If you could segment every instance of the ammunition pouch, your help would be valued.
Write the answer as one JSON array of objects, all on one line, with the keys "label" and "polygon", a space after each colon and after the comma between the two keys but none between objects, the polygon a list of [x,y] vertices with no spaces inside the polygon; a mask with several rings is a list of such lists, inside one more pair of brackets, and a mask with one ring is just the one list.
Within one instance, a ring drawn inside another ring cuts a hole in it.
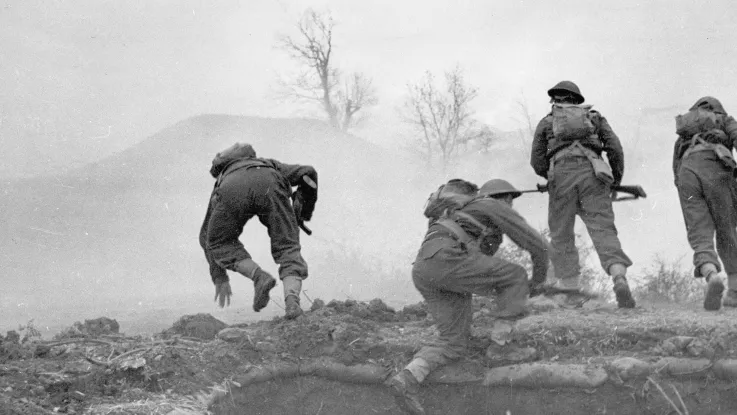
[{"label": "ammunition pouch", "polygon": [[608,163],[602,157],[592,150],[582,145],[577,139],[568,147],[557,152],[551,159],[548,175],[549,181],[552,177],[555,162],[560,159],[566,157],[586,157],[591,164],[593,168],[595,176],[601,181],[608,186],[613,185],[614,179],[612,170]]}]

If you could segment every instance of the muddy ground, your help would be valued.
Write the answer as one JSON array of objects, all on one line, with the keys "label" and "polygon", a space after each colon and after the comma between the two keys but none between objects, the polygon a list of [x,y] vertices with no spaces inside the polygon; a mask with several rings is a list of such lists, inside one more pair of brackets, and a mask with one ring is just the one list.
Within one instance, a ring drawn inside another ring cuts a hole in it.
[{"label": "muddy ground", "polygon": [[[382,384],[359,383],[322,376],[289,376],[253,383],[253,374],[278,365],[334,367],[337,374],[343,368],[372,367],[372,376],[383,376],[403,367],[422,344],[437,334],[422,303],[395,310],[376,299],[370,302],[314,300],[311,310],[294,322],[280,318],[248,324],[227,325],[206,314],[183,316],[166,331],[148,336],[128,336],[119,332],[116,320],[103,317],[75,324],[49,341],[42,341],[32,327],[3,336],[0,352],[0,413],[37,414],[61,413],[80,414],[401,414]],[[512,323],[491,317],[492,301],[475,302],[474,337],[467,358],[450,369],[464,376],[481,376],[484,369],[531,361],[597,364],[626,356],[648,361],[668,356],[714,360],[737,358],[737,309],[706,313],[699,304],[646,303],[633,310],[620,310],[610,303],[592,301],[577,309],[564,308],[559,298],[535,298],[530,316]],[[438,374],[422,388],[422,398],[428,413],[489,414],[677,414],[674,402],[682,413],[737,414],[737,384],[700,372],[675,379],[653,375],[650,379],[611,382],[592,389],[491,387],[476,383],[450,383]],[[309,373],[325,373],[323,368]],[[679,394],[686,409],[676,399]]]}]

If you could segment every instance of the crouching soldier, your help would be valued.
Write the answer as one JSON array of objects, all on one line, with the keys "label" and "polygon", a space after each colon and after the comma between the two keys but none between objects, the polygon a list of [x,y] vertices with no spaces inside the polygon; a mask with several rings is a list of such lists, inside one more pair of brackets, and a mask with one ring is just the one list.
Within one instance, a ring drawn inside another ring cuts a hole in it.
[{"label": "crouching soldier", "polygon": [[455,178],[442,186],[431,196],[425,209],[425,216],[430,219],[429,227],[413,266],[412,273],[413,283],[426,302],[439,331],[437,343],[423,347],[405,369],[386,382],[398,403],[405,411],[414,414],[424,414],[418,395],[420,383],[435,369],[462,356],[466,350],[470,337],[472,314],[472,294],[490,296],[497,293],[498,317],[512,318],[524,315],[529,288],[527,274],[524,268],[494,255],[502,242],[504,235],[531,254],[533,266],[533,285],[545,282],[548,260],[548,244],[512,207],[512,201],[521,194],[504,180],[492,180],[484,184],[479,191],[475,184]]},{"label": "crouching soldier", "polygon": [[[696,102],[686,114],[676,117],[678,139],[675,145],[673,159],[673,169],[689,243],[694,252],[693,260],[695,278],[704,277],[708,285],[703,306],[707,310],[717,310],[721,307],[724,288],[723,279],[718,273],[722,270],[719,259],[721,259],[728,278],[728,291],[724,301],[724,306],[737,307],[737,206],[737,185],[735,181],[735,162],[732,156],[732,149],[737,147],[737,121],[727,114],[719,101],[712,97],[703,97]],[[714,241],[716,233],[716,252]]]},{"label": "crouching soldier", "polygon": [[[275,279],[255,262],[239,240],[245,224],[255,215],[267,229],[271,244],[271,253],[274,260],[279,266],[279,275],[283,285],[287,319],[293,319],[301,315],[300,298],[302,280],[308,276],[307,265],[301,254],[299,227],[302,221],[310,220],[317,200],[317,172],[312,166],[285,164],[273,159],[258,158],[252,146],[238,143],[215,156],[210,173],[216,180],[199,238],[210,268],[211,277],[216,289],[215,299],[221,307],[229,305],[232,292],[226,270],[235,271],[252,280],[254,284],[253,310],[257,312],[266,307],[270,299],[269,293],[276,283]],[[292,186],[297,186],[296,193],[292,193]]]},{"label": "crouching soldier", "polygon": [[[551,257],[558,287],[573,292],[581,292],[581,280],[578,251],[575,244],[574,224],[577,215],[585,224],[603,268],[613,278],[613,287],[619,308],[634,308],[635,304],[626,277],[626,271],[632,262],[622,249],[615,224],[611,187],[620,184],[624,171],[624,153],[619,139],[603,116],[586,105],[579,89],[572,81],[562,81],[548,91],[552,106],[551,113],[540,121],[535,132],[531,155],[531,165],[538,175],[548,180],[549,203],[548,220],[552,248]],[[582,304],[574,297],[570,297],[572,305]],[[602,152],[606,154],[609,163],[602,158]]]}]

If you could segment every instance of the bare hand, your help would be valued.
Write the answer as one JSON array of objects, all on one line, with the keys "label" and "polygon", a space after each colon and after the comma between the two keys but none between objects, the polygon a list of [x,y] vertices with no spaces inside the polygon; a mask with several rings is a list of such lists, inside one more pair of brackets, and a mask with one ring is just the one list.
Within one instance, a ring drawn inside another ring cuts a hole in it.
[{"label": "bare hand", "polygon": [[232,295],[232,290],[228,281],[220,283],[216,283],[215,287],[216,289],[215,297],[214,301],[218,302],[220,309],[226,306],[230,306],[230,299]]}]

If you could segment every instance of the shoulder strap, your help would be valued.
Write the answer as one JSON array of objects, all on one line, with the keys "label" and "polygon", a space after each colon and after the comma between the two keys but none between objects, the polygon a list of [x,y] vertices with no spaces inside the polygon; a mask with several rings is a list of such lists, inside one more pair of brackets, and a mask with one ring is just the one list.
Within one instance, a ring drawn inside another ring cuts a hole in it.
[{"label": "shoulder strap", "polygon": [[[488,227],[484,225],[470,214],[460,211],[456,211],[451,214],[451,217],[442,218],[436,222],[445,227],[453,233],[455,234],[459,241],[465,244],[468,244],[476,240],[483,240],[491,231]],[[481,230],[481,233],[478,238],[473,238],[456,222],[459,217],[469,222]]]}]

